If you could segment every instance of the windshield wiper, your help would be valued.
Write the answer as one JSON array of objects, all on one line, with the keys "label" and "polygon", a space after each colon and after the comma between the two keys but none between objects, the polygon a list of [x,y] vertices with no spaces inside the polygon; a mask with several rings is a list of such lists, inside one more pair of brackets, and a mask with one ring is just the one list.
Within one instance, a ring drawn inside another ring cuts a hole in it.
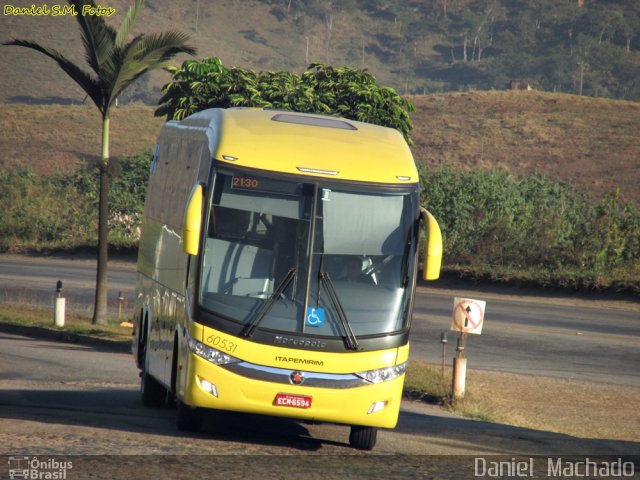
[{"label": "windshield wiper", "polygon": [[283,293],[291,282],[295,277],[297,273],[297,268],[291,268],[277,286],[275,290],[259,310],[253,319],[246,325],[242,331],[242,335],[245,337],[250,338],[259,324],[269,312],[277,299],[283,296]]},{"label": "windshield wiper", "polygon": [[347,347],[352,350],[359,350],[359,344],[344,310],[340,302],[328,273],[321,269],[320,269],[319,274],[320,283],[324,287],[335,310],[340,324],[345,334],[345,343]]},{"label": "windshield wiper", "polygon": [[409,255],[412,245],[410,240],[407,240],[403,252],[402,261],[401,272],[401,276],[402,288],[406,288],[409,283]]}]

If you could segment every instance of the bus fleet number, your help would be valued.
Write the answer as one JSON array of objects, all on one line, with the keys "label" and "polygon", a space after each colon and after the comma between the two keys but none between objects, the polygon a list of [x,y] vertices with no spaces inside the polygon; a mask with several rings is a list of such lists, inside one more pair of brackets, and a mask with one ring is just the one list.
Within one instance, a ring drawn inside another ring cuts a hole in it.
[{"label": "bus fleet number", "polygon": [[207,338],[207,343],[218,349],[227,353],[234,353],[236,350],[238,345],[237,344],[217,335],[212,335]]}]

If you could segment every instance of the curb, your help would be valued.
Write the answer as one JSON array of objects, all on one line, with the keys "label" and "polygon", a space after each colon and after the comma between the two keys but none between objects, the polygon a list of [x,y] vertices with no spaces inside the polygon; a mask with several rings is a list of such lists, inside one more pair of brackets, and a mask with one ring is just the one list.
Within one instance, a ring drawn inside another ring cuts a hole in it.
[{"label": "curb", "polygon": [[80,345],[90,346],[100,350],[122,353],[131,353],[131,341],[119,341],[100,338],[43,327],[18,325],[0,322],[0,332],[25,336],[33,338],[51,340]]}]

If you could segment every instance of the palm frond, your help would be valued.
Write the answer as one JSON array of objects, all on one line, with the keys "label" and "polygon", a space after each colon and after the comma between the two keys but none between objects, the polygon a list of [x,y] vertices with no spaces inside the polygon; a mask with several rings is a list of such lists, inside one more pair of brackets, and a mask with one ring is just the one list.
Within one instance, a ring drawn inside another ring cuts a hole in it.
[{"label": "palm frond", "polygon": [[123,48],[128,38],[130,33],[131,27],[137,16],[142,7],[144,0],[136,0],[134,5],[129,8],[118,29],[115,39],[115,46],[118,48]]},{"label": "palm frond", "polygon": [[94,0],[66,0],[79,13],[76,17],[81,30],[81,36],[85,52],[85,58],[94,74],[87,73],[74,64],[57,51],[28,40],[15,40],[4,44],[27,47],[40,52],[55,60],[58,64],[92,99],[103,115],[107,113],[110,107],[120,93],[128,86],[147,71],[163,66],[174,56],[179,53],[196,54],[196,49],[186,44],[189,37],[183,33],[172,31],[160,34],[140,35],[125,43],[134,20],[142,6],[144,0],[135,0],[135,5],[130,8],[117,31],[106,23],[103,17],[99,16],[81,14],[84,4],[96,9]]},{"label": "palm frond", "polygon": [[102,90],[101,85],[97,78],[84,71],[56,50],[45,47],[35,42],[28,40],[23,40],[15,39],[15,40],[4,42],[3,45],[25,47],[39,52],[56,61],[60,68],[76,82],[94,102],[101,112],[103,111]]},{"label": "palm frond", "polygon": [[143,58],[148,62],[155,62],[161,64],[169,60],[174,56],[180,53],[185,53],[191,55],[195,55],[197,49],[187,44],[190,37],[182,32],[174,31],[162,32],[164,33],[146,35],[138,41],[137,57],[141,59]]},{"label": "palm frond", "polygon": [[109,105],[130,84],[149,70],[161,67],[175,55],[181,53],[195,54],[195,48],[185,44],[189,37],[179,32],[170,31],[165,33],[150,35],[141,35],[135,38],[123,48],[117,48],[112,56],[113,64],[113,69],[110,73],[108,84],[109,88]]},{"label": "palm frond", "polygon": [[131,58],[136,59],[130,51],[131,45],[137,43],[143,36],[142,34],[137,36],[122,48],[114,47],[109,56],[105,60],[101,66],[100,79],[104,85],[112,85],[119,76],[124,64],[131,61]]},{"label": "palm frond", "polygon": [[95,8],[96,4],[91,0],[67,0],[69,4],[74,6],[78,14],[76,18],[81,29],[81,35],[84,48],[86,61],[97,75],[101,77],[101,72],[105,63],[111,56],[115,44],[116,34],[115,29],[107,24],[102,16],[86,15],[81,15],[83,5],[89,5]]}]

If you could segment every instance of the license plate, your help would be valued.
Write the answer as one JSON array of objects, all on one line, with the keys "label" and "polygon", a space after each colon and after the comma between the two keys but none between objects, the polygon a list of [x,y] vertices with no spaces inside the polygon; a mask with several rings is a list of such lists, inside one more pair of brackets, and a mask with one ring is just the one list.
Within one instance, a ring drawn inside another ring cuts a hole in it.
[{"label": "license plate", "polygon": [[273,404],[277,406],[296,408],[307,409],[311,407],[312,400],[311,396],[296,395],[283,393],[278,393],[275,398]]}]

